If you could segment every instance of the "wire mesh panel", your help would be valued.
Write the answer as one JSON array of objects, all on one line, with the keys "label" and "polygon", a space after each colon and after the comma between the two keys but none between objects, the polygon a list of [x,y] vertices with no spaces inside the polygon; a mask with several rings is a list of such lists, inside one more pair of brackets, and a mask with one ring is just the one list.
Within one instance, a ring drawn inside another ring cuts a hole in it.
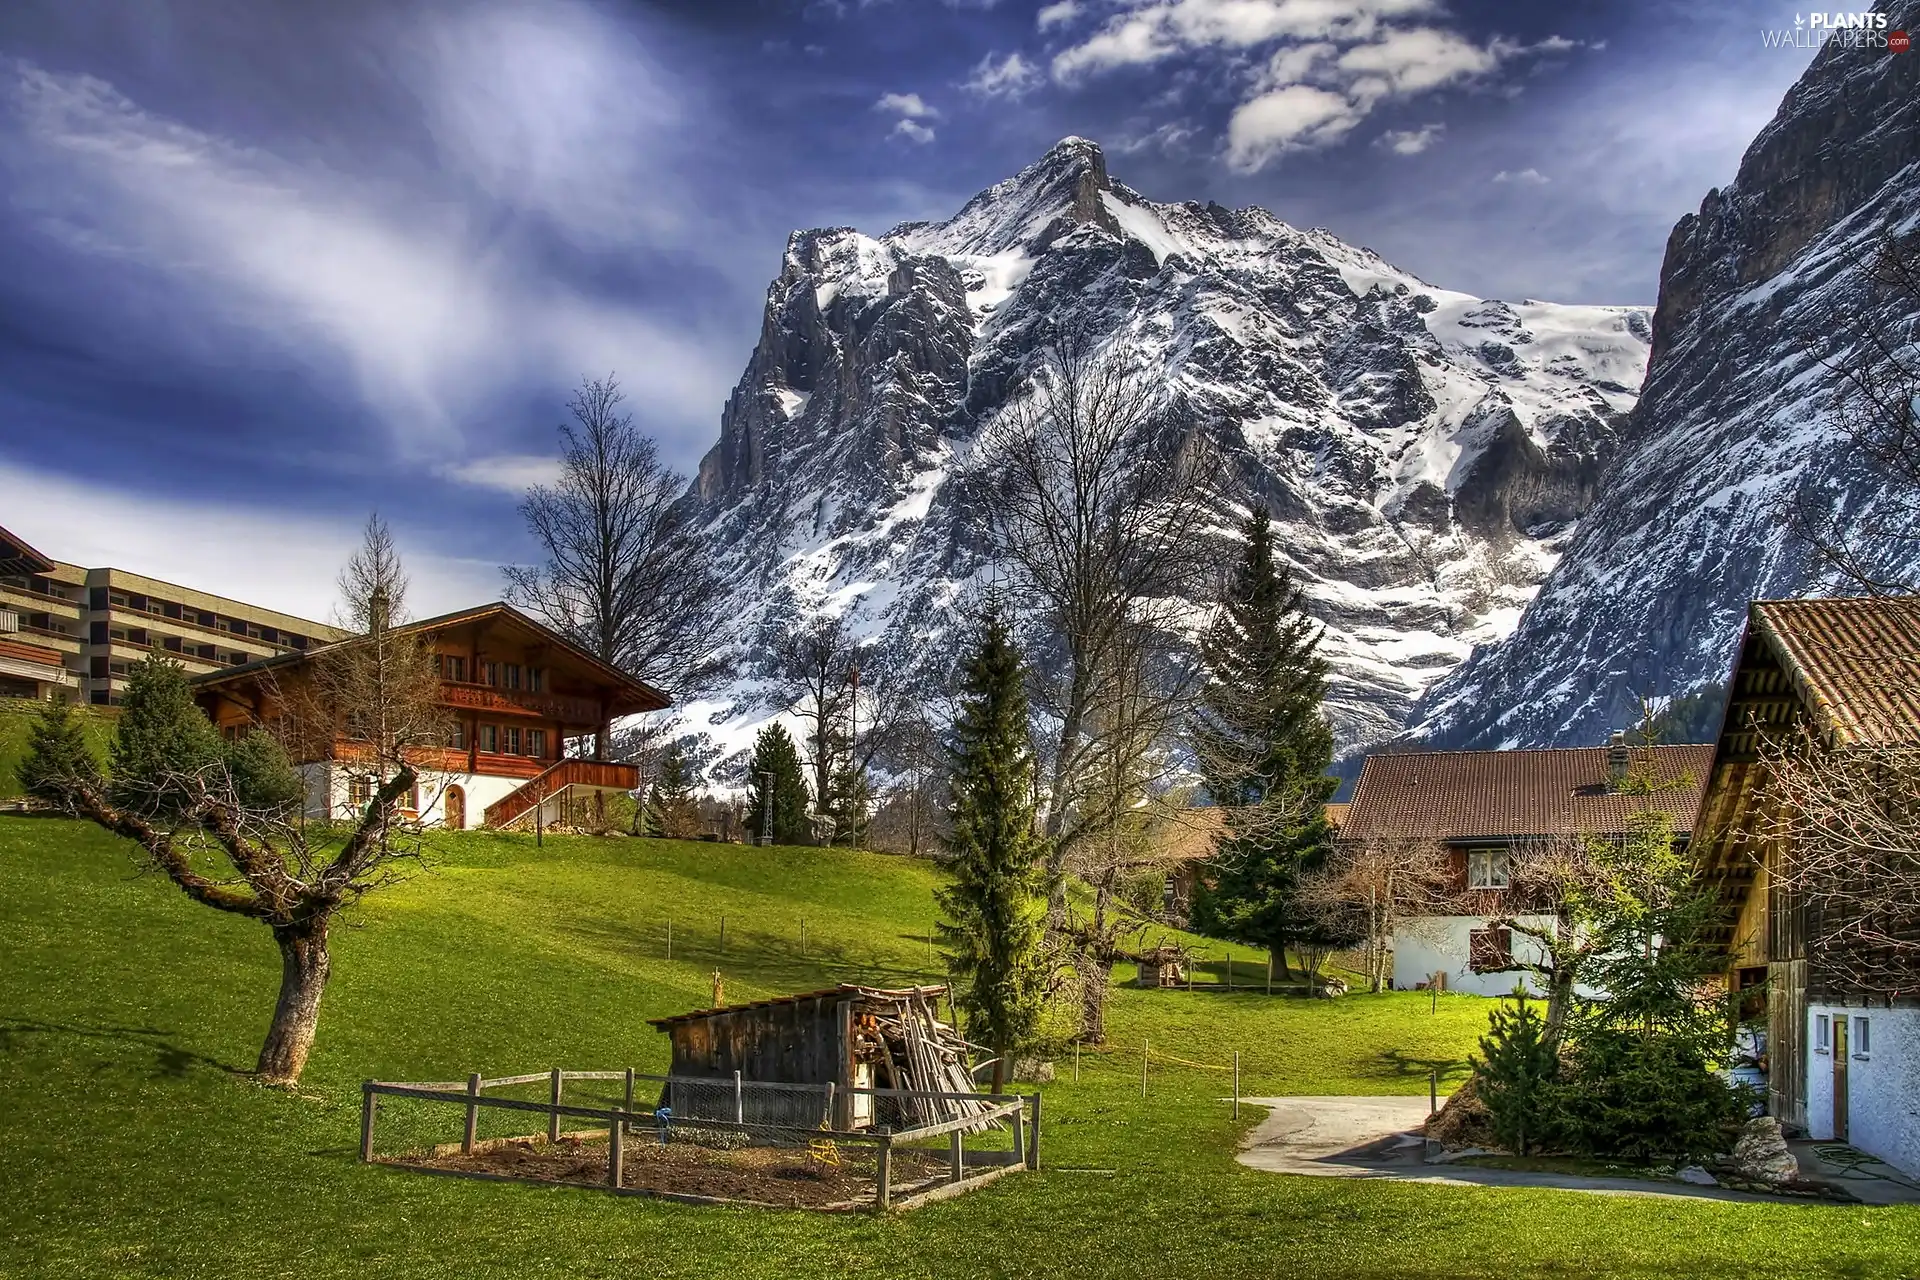
[{"label": "wire mesh panel", "polygon": [[770,1140],[798,1141],[801,1131],[831,1127],[832,1091],[829,1086],[743,1081],[736,1078],[711,1078],[676,1076],[660,1082],[657,1105],[670,1111],[675,1125],[711,1119],[756,1127]]}]

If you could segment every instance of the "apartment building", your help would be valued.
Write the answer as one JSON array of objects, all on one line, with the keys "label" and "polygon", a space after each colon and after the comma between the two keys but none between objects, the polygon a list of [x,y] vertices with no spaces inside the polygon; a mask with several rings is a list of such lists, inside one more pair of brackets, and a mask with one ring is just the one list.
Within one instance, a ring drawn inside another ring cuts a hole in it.
[{"label": "apartment building", "polygon": [[97,705],[117,705],[131,664],[151,652],[166,653],[196,675],[308,648],[342,637],[337,628],[115,568],[86,568],[55,560],[0,527],[0,696],[39,698],[64,697]]}]

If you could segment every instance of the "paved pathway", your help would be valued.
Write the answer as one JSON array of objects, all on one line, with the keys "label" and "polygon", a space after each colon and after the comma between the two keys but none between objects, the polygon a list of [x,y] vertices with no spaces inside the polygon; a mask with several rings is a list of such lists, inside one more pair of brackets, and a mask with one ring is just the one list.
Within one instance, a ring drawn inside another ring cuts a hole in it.
[{"label": "paved pathway", "polygon": [[1250,1133],[1237,1158],[1243,1165],[1267,1171],[1310,1176],[1396,1179],[1440,1184],[1568,1189],[1600,1194],[1678,1197],[1779,1203],[1781,1198],[1723,1188],[1661,1183],[1632,1178],[1582,1177],[1568,1174],[1424,1163],[1425,1141],[1418,1131],[1429,1113],[1425,1097],[1281,1097],[1242,1099],[1243,1103],[1269,1108],[1269,1115]]}]

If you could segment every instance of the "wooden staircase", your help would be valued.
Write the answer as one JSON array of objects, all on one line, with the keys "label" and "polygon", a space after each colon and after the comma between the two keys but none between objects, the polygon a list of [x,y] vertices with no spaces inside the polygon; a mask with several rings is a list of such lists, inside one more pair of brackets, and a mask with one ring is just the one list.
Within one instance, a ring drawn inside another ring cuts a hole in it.
[{"label": "wooden staircase", "polygon": [[540,805],[571,788],[595,791],[630,791],[638,785],[638,766],[627,763],[568,758],[557,761],[514,791],[486,808],[483,821],[488,828],[507,829],[528,819]]}]

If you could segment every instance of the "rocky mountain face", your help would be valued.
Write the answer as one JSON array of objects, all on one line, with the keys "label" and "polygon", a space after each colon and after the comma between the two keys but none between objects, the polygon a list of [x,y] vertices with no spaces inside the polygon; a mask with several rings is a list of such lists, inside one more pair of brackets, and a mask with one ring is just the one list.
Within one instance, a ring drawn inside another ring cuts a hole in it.
[{"label": "rocky mountain face", "polygon": [[[1920,64],[1909,55],[1834,43],[1823,49],[1746,153],[1733,184],[1710,193],[1672,232],[1662,272],[1649,372],[1617,458],[1559,562],[1508,639],[1488,646],[1426,693],[1411,735],[1439,747],[1590,745],[1636,719],[1639,695],[1680,695],[1724,682],[1751,600],[1826,593],[1838,586],[1787,518],[1795,508],[1830,512],[1845,524],[1890,517],[1883,476],[1852,452],[1833,412],[1842,369],[1859,368],[1863,330],[1895,331],[1910,323],[1915,304],[1871,283],[1876,254],[1890,235],[1911,236],[1920,219]],[[1920,24],[1920,3],[1888,5],[1893,30]],[[1912,554],[1894,539],[1876,548],[1885,558]]]},{"label": "rocky mountain face", "polygon": [[983,426],[1016,395],[1052,324],[1085,325],[1144,358],[1227,458],[1248,501],[1264,501],[1277,518],[1277,537],[1325,624],[1333,671],[1330,713],[1348,750],[1395,733],[1431,682],[1509,631],[1595,496],[1643,376],[1651,324],[1644,309],[1489,301],[1434,287],[1323,231],[1297,231],[1263,210],[1151,202],[1112,178],[1096,144],[1072,137],[944,222],[905,224],[878,238],[845,228],[795,232],[768,295],[761,337],[723,413],[720,438],[700,466],[695,496],[725,548],[739,593],[735,639],[747,676],[724,696],[688,709],[689,719],[732,747],[773,710],[758,699],[751,661],[772,631],[806,615],[855,609],[880,642],[931,664],[949,660],[941,641],[956,599],[988,562],[984,528],[959,495],[962,470],[987,464],[972,447]]}]

